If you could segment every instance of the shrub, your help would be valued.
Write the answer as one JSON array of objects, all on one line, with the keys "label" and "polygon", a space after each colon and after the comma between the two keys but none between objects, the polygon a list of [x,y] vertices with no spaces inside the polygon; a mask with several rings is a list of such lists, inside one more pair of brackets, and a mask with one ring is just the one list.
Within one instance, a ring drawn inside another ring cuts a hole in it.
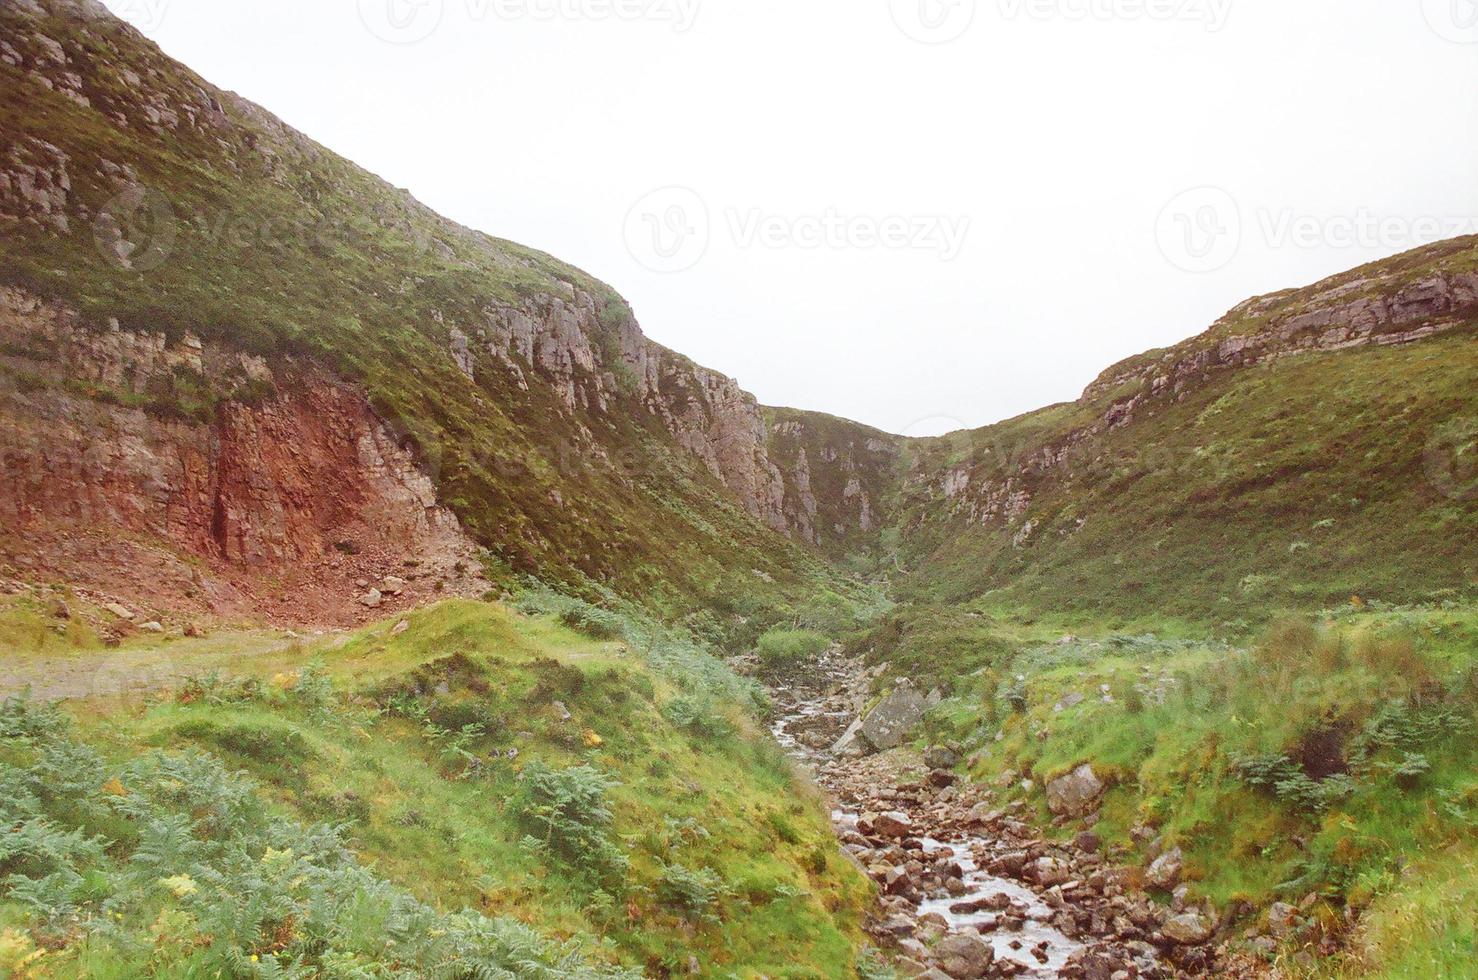
[{"label": "shrub", "polygon": [[814,659],[827,649],[829,642],[826,637],[813,631],[775,628],[763,634],[757,642],[757,651],[763,663],[772,668],[788,666],[800,661]]},{"label": "shrub", "polygon": [[731,722],[721,714],[718,706],[710,696],[699,695],[681,695],[672,699],[663,708],[663,714],[672,724],[688,733],[702,738],[715,739],[726,738],[734,734],[735,730]]},{"label": "shrub", "polygon": [[513,810],[522,825],[539,848],[558,857],[602,883],[617,881],[623,877],[630,861],[612,838],[613,813],[606,798],[609,790],[619,785],[615,779],[587,765],[557,771],[536,760],[524,770],[522,791],[513,802]]},{"label": "shrub", "polygon": [[[35,933],[82,947],[82,962],[109,967],[108,975],[293,976],[371,977],[400,980],[422,977],[515,977],[539,980],[635,980],[625,970],[590,966],[573,943],[552,942],[519,923],[466,911],[450,915],[426,905],[358,863],[338,827],[307,826],[274,815],[251,782],[208,755],[151,753],[121,766],[108,766],[73,737],[61,717],[52,709],[13,699],[0,705],[0,809],[12,832],[0,835],[0,903],[26,911]],[[7,930],[0,937],[0,972],[35,962],[38,943]],[[105,817],[112,844],[89,834],[75,813]],[[55,768],[69,762],[87,770],[66,780],[55,779]]]},{"label": "shrub", "polygon": [[692,870],[679,864],[666,864],[654,888],[659,902],[689,921],[719,922],[713,908],[729,891],[719,874],[707,869]]}]

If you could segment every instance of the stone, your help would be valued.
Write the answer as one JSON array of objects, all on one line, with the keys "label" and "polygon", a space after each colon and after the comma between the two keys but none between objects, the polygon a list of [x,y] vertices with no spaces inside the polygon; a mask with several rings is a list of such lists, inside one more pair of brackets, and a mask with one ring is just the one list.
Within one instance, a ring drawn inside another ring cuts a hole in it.
[{"label": "stone", "polygon": [[872,831],[875,835],[883,837],[902,838],[907,837],[913,830],[912,820],[907,814],[895,811],[880,813],[873,817],[871,821]]},{"label": "stone", "polygon": [[568,721],[573,717],[567,706],[561,701],[555,700],[551,706],[560,721]]},{"label": "stone", "polygon": [[383,581],[380,587],[381,591],[385,594],[393,596],[398,596],[403,592],[407,584],[404,579],[394,576],[386,576]]},{"label": "stone", "polygon": [[162,624],[156,621],[150,621],[140,625],[139,629],[144,631],[158,634],[162,634],[165,630]]},{"label": "stone", "polygon": [[934,955],[941,971],[954,980],[978,980],[988,975],[994,959],[994,952],[991,946],[977,936],[965,933],[957,933],[945,937],[934,947]]},{"label": "stone", "polygon": [[1054,815],[1074,817],[1082,816],[1094,810],[1105,788],[1090,764],[1083,764],[1069,774],[1047,783],[1048,808]]},{"label": "stone", "polygon": [[927,699],[913,685],[908,679],[903,679],[890,694],[862,719],[860,734],[872,748],[880,751],[896,748],[922,719],[929,707]]},{"label": "stone", "polygon": [[1180,945],[1197,945],[1210,939],[1214,931],[1212,923],[1201,913],[1192,911],[1171,918],[1162,927],[1162,934],[1168,939]]},{"label": "stone", "polygon": [[924,756],[925,764],[932,769],[941,769],[945,770],[952,769],[960,763],[960,755],[947,747],[937,746],[927,750]]},{"label": "stone", "polygon": [[1042,857],[1037,860],[1033,866],[1034,876],[1038,884],[1046,888],[1069,881],[1072,872],[1066,863],[1051,857]]},{"label": "stone", "polygon": [[115,617],[127,621],[132,621],[135,617],[135,613],[126,607],[116,603],[107,603],[103,605],[103,609]]},{"label": "stone", "polygon": [[1179,882],[1183,869],[1183,854],[1180,848],[1176,847],[1162,854],[1153,861],[1147,870],[1145,878],[1147,884],[1153,887],[1168,890],[1173,889]]},{"label": "stone", "polygon": [[360,597],[359,602],[367,608],[373,609],[378,608],[383,604],[384,598],[381,592],[377,589],[372,588],[364,595]]},{"label": "stone", "polygon": [[1099,835],[1090,831],[1085,831],[1076,835],[1074,839],[1074,844],[1077,848],[1085,853],[1091,854],[1096,853],[1100,850],[1102,843]]},{"label": "stone", "polygon": [[1299,912],[1296,907],[1287,903],[1279,902],[1271,906],[1268,913],[1268,930],[1271,935],[1278,939],[1288,938],[1298,926]]},{"label": "stone", "polygon": [[1082,704],[1085,699],[1083,694],[1076,692],[1072,692],[1067,695],[1058,702],[1054,707],[1054,712],[1059,713]]},{"label": "stone", "polygon": [[400,636],[409,630],[410,626],[409,621],[403,620],[392,629],[392,636]]}]

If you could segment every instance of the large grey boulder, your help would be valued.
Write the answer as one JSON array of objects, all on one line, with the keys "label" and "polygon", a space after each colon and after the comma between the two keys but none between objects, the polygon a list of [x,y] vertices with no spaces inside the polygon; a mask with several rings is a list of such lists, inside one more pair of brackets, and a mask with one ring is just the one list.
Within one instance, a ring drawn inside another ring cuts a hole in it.
[{"label": "large grey boulder", "polygon": [[964,933],[956,933],[945,937],[934,947],[934,955],[942,971],[955,980],[978,980],[989,973],[994,957],[993,948],[977,936]]},{"label": "large grey boulder", "polygon": [[870,712],[863,718],[859,735],[875,750],[882,751],[894,748],[901,744],[919,723],[931,706],[927,697],[913,686],[911,681],[904,679]]},{"label": "large grey boulder", "polygon": [[1049,783],[1046,789],[1049,809],[1054,815],[1074,817],[1084,816],[1094,810],[1105,788],[1090,765],[1084,763],[1072,772]]}]

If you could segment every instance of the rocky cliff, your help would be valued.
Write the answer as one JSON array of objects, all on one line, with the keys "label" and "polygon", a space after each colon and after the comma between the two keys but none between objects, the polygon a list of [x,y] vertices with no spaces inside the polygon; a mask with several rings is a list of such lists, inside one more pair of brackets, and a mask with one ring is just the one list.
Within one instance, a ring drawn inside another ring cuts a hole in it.
[{"label": "rocky cliff", "polygon": [[[8,371],[0,395],[0,560],[121,599],[127,606],[224,615],[264,612],[273,619],[342,623],[440,594],[481,594],[479,550],[465,535],[456,516],[437,502],[435,487],[358,392],[311,370],[274,372],[261,362],[198,340],[83,328],[70,312],[9,289],[0,289],[0,345]],[[162,379],[207,375],[234,383],[241,397],[224,399],[208,420],[151,412],[142,400],[89,397],[97,391],[147,393]]]},{"label": "rocky cliff", "polygon": [[976,523],[1012,526],[1023,539],[1033,533],[1027,517],[1032,497],[1031,485],[1055,472],[1086,465],[1103,451],[1100,438],[1168,405],[1185,400],[1226,373],[1268,365],[1288,357],[1410,343],[1444,333],[1470,329],[1478,313],[1478,238],[1450,241],[1343,274],[1305,288],[1250,299],[1234,308],[1204,333],[1171,348],[1141,355],[1108,369],[1088,387],[1069,415],[1088,419],[1014,447],[1006,461],[997,453],[963,462],[938,473],[915,473],[954,511]]}]

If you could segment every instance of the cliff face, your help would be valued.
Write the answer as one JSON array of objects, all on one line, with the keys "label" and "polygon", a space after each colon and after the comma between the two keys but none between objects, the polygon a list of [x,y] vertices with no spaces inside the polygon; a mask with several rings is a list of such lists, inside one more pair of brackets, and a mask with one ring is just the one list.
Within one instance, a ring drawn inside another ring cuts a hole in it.
[{"label": "cliff face", "polygon": [[[0,290],[0,343],[12,382],[0,388],[0,527],[6,532],[0,552],[9,562],[120,598],[128,604],[223,614],[259,612],[288,621],[351,622],[371,613],[361,600],[375,588],[390,607],[435,594],[480,594],[479,553],[451,512],[437,503],[435,488],[358,392],[311,371],[277,376],[262,364],[187,337],[177,341],[119,330],[97,333],[80,326],[69,312],[8,289]],[[145,394],[161,380],[209,372],[263,392],[250,400],[224,399],[207,420],[162,417],[142,406],[87,397],[92,387]]]},{"label": "cliff face", "polygon": [[875,550],[881,530],[888,524],[901,476],[908,440],[860,424],[822,414],[784,409],[768,409],[770,454],[784,475],[787,526],[804,540],[836,557]]}]

